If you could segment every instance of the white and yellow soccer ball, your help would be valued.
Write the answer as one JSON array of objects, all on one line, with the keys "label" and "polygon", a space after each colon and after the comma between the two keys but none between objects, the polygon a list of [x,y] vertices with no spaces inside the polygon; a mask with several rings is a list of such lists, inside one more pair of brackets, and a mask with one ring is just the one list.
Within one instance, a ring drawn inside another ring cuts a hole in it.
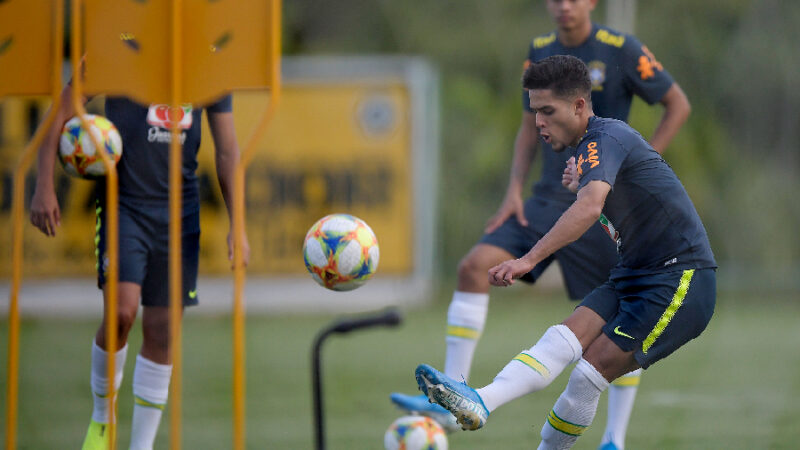
[{"label": "white and yellow soccer ball", "polygon": [[333,214],[324,217],[316,222],[307,232],[303,248],[304,261],[307,269],[317,283],[326,288],[336,291],[350,291],[362,285],[371,278],[377,269],[379,260],[379,248],[377,239],[371,228],[362,219],[346,214]]},{"label": "white and yellow soccer ball", "polygon": [[403,416],[394,421],[387,430],[384,436],[384,446],[386,450],[448,450],[448,440],[445,432],[439,424],[429,417],[421,416]]},{"label": "white and yellow soccer ball", "polygon": [[92,179],[98,178],[106,175],[106,169],[101,156],[96,150],[89,133],[93,134],[104,150],[112,159],[114,163],[118,162],[122,154],[122,144],[120,135],[113,123],[103,116],[88,114],[84,116],[89,126],[89,132],[84,129],[78,116],[71,118],[63,127],[59,144],[59,159],[66,172],[70,175],[76,177]]}]

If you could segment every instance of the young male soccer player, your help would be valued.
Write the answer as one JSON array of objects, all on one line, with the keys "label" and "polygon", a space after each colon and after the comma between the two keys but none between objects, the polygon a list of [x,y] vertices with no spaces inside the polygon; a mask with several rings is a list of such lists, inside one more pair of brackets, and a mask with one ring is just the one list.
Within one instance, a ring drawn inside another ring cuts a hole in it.
[{"label": "young male soccer player", "polygon": [[[108,97],[105,106],[105,114],[116,126],[123,141],[123,155],[117,166],[119,185],[119,232],[118,349],[107,349],[104,319],[91,346],[91,386],[95,406],[82,449],[106,449],[109,441],[104,427],[116,417],[108,408],[107,395],[109,383],[106,368],[109,351],[115,360],[116,375],[113,382],[116,389],[120,387],[126,358],[128,334],[135,320],[141,298],[143,341],[133,372],[133,392],[135,400],[131,433],[130,449],[152,449],[167,397],[172,367],[169,334],[168,263],[169,241],[169,174],[170,120],[178,120],[183,153],[182,230],[182,289],[184,306],[198,304],[196,288],[199,247],[199,199],[196,175],[197,153],[200,143],[202,108],[184,106],[181,110],[169,113],[166,105],[140,105],[126,98]],[[39,153],[37,181],[31,208],[31,222],[48,236],[54,236],[60,221],[60,212],[53,185],[53,170],[61,127],[75,112],[71,102],[71,87],[67,86],[62,94],[61,109]],[[230,95],[205,108],[214,141],[217,176],[230,218],[234,170],[240,156],[234,128]],[[106,283],[105,188],[100,185],[98,205],[97,253],[98,285],[104,291],[105,305],[107,301]],[[245,238],[243,253],[245,263],[249,257],[249,247]],[[228,234],[229,258],[232,259],[232,234]]]},{"label": "young male soccer player", "polygon": [[601,392],[615,379],[635,369],[649,367],[703,332],[713,314],[716,296],[715,277],[716,264],[703,225],[680,181],[659,154],[634,130],[621,121],[593,116],[590,97],[591,83],[586,64],[573,56],[555,55],[530,65],[523,78],[542,138],[556,151],[570,155],[561,183],[578,196],[550,230],[522,258],[505,261],[489,270],[488,282],[496,286],[508,286],[559,249],[576,240],[598,220],[614,240],[621,257],[605,283],[593,290],[563,323],[549,328],[534,346],[521,352],[486,387],[476,390],[426,365],[417,366],[415,378],[428,397],[453,413],[467,430],[483,427],[491,411],[513,399],[544,388],[570,364],[577,362],[567,385],[542,427],[540,449],[569,449],[593,420]]},{"label": "young male soccer player", "polygon": [[[540,140],[534,116],[529,106],[527,93],[523,91],[523,116],[514,146],[514,154],[507,193],[498,211],[489,221],[483,237],[460,262],[458,269],[458,283],[448,311],[446,343],[445,374],[458,379],[468,379],[472,358],[488,314],[489,286],[485,273],[488,269],[504,260],[522,255],[536,243],[576,198],[561,185],[561,175],[567,156],[549,151],[549,143],[543,142],[541,178],[534,188],[534,195],[523,203],[523,188]],[[592,102],[597,115],[626,121],[634,93],[650,103],[660,102],[664,107],[662,118],[649,142],[659,153],[663,151],[689,115],[690,107],[685,95],[648,49],[631,36],[591,23],[591,14],[597,0],[546,0],[547,8],[558,30],[532,40],[526,65],[554,54],[568,54],[578,57],[588,65],[592,83]],[[614,242],[599,237],[606,235],[597,223],[581,238],[541,262],[521,279],[533,283],[554,259],[559,262],[570,299],[580,299],[605,280],[617,260]],[[624,438],[638,384],[640,370],[610,388],[608,424],[602,443],[607,449],[624,448]],[[428,414],[453,429],[454,419],[438,406],[429,404],[424,397],[394,393],[391,398],[399,407]]]}]

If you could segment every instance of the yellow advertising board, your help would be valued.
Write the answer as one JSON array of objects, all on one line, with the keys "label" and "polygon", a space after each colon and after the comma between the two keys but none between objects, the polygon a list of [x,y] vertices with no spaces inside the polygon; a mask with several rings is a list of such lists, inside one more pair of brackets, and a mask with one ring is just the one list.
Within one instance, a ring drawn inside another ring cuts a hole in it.
[{"label": "yellow advertising board", "polygon": [[[246,190],[247,229],[251,251],[249,277],[305,276],[302,254],[304,234],[316,220],[330,213],[350,213],[363,219],[376,231],[381,251],[380,265],[376,279],[430,278],[432,265],[437,155],[435,76],[427,64],[408,58],[359,58],[346,60],[286,59],[284,63],[284,84],[280,108],[260,143],[247,173]],[[57,171],[57,186],[62,212],[61,226],[55,238],[47,238],[31,226],[25,232],[24,278],[94,276],[94,221],[93,182],[68,177],[63,171]],[[228,217],[218,187],[214,165],[213,141],[204,123],[198,173],[201,195],[201,276],[230,274],[226,237],[229,230]],[[10,182],[14,163],[35,118],[40,116],[45,105],[17,100],[0,102],[0,240],[0,274],[10,274]],[[240,92],[234,94],[234,115],[240,144],[250,135],[269,99],[269,93]],[[89,104],[89,112],[102,110],[101,97]],[[30,176],[26,200],[31,198],[34,176]]]},{"label": "yellow advertising board", "polygon": [[[305,235],[311,225],[326,214],[344,212],[360,217],[372,227],[378,237],[381,251],[380,270],[385,273],[406,274],[412,271],[411,246],[412,241],[410,125],[408,120],[409,98],[402,84],[397,82],[378,87],[349,83],[336,86],[292,83],[287,80],[283,88],[281,106],[248,169],[246,188],[247,228],[251,249],[250,273],[301,273],[304,269],[301,251]],[[234,96],[234,114],[238,130],[253,129],[268,96],[244,93]],[[227,232],[227,219],[224,214],[203,215],[201,248],[209,249],[225,244],[224,238]],[[201,150],[201,171],[216,191],[213,163],[213,148],[211,137],[206,127]],[[216,257],[204,252],[204,267],[216,274],[225,271],[228,265],[221,251]],[[224,205],[217,200],[217,206],[221,213]],[[384,114],[387,118],[376,118],[374,114]]]}]

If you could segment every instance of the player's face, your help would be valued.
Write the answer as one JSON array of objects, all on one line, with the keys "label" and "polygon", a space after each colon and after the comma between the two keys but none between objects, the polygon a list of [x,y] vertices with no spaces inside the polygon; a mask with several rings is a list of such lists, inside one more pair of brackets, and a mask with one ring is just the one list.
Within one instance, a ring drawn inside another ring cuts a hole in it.
[{"label": "player's face", "polygon": [[551,16],[560,30],[568,31],[583,26],[591,20],[590,13],[596,6],[597,0],[546,0],[547,8]]},{"label": "player's face", "polygon": [[581,130],[582,123],[580,109],[581,101],[585,102],[582,98],[574,99],[569,99],[556,96],[551,89],[537,89],[528,91],[531,107],[536,115],[536,125],[543,140],[552,146],[554,151],[559,152],[570,146],[576,145],[585,130]]}]

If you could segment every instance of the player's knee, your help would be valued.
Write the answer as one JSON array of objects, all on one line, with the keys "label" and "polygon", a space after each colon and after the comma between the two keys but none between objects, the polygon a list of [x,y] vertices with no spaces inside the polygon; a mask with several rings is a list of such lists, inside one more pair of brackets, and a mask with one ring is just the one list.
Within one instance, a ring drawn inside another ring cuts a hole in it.
[{"label": "player's knee", "polygon": [[127,332],[133,325],[136,319],[136,311],[134,310],[121,309],[117,311],[117,325],[121,335],[127,334]]},{"label": "player's knee", "polygon": [[487,274],[488,268],[484,268],[485,264],[483,264],[480,258],[474,253],[469,253],[463,258],[459,262],[457,270],[459,281],[469,281],[473,282],[478,281],[478,277],[487,278]]},{"label": "player's knee", "polygon": [[[123,340],[127,339],[128,334],[134,323],[136,318],[136,313],[121,309],[116,312],[116,322],[117,340]],[[101,327],[99,332],[101,335],[99,338],[99,342],[105,342],[105,330],[109,322],[105,321]]]},{"label": "player's knee", "polygon": [[634,357],[634,352],[625,352],[604,335],[601,335],[584,353],[583,358],[602,375],[606,380],[611,381],[640,367]]}]

